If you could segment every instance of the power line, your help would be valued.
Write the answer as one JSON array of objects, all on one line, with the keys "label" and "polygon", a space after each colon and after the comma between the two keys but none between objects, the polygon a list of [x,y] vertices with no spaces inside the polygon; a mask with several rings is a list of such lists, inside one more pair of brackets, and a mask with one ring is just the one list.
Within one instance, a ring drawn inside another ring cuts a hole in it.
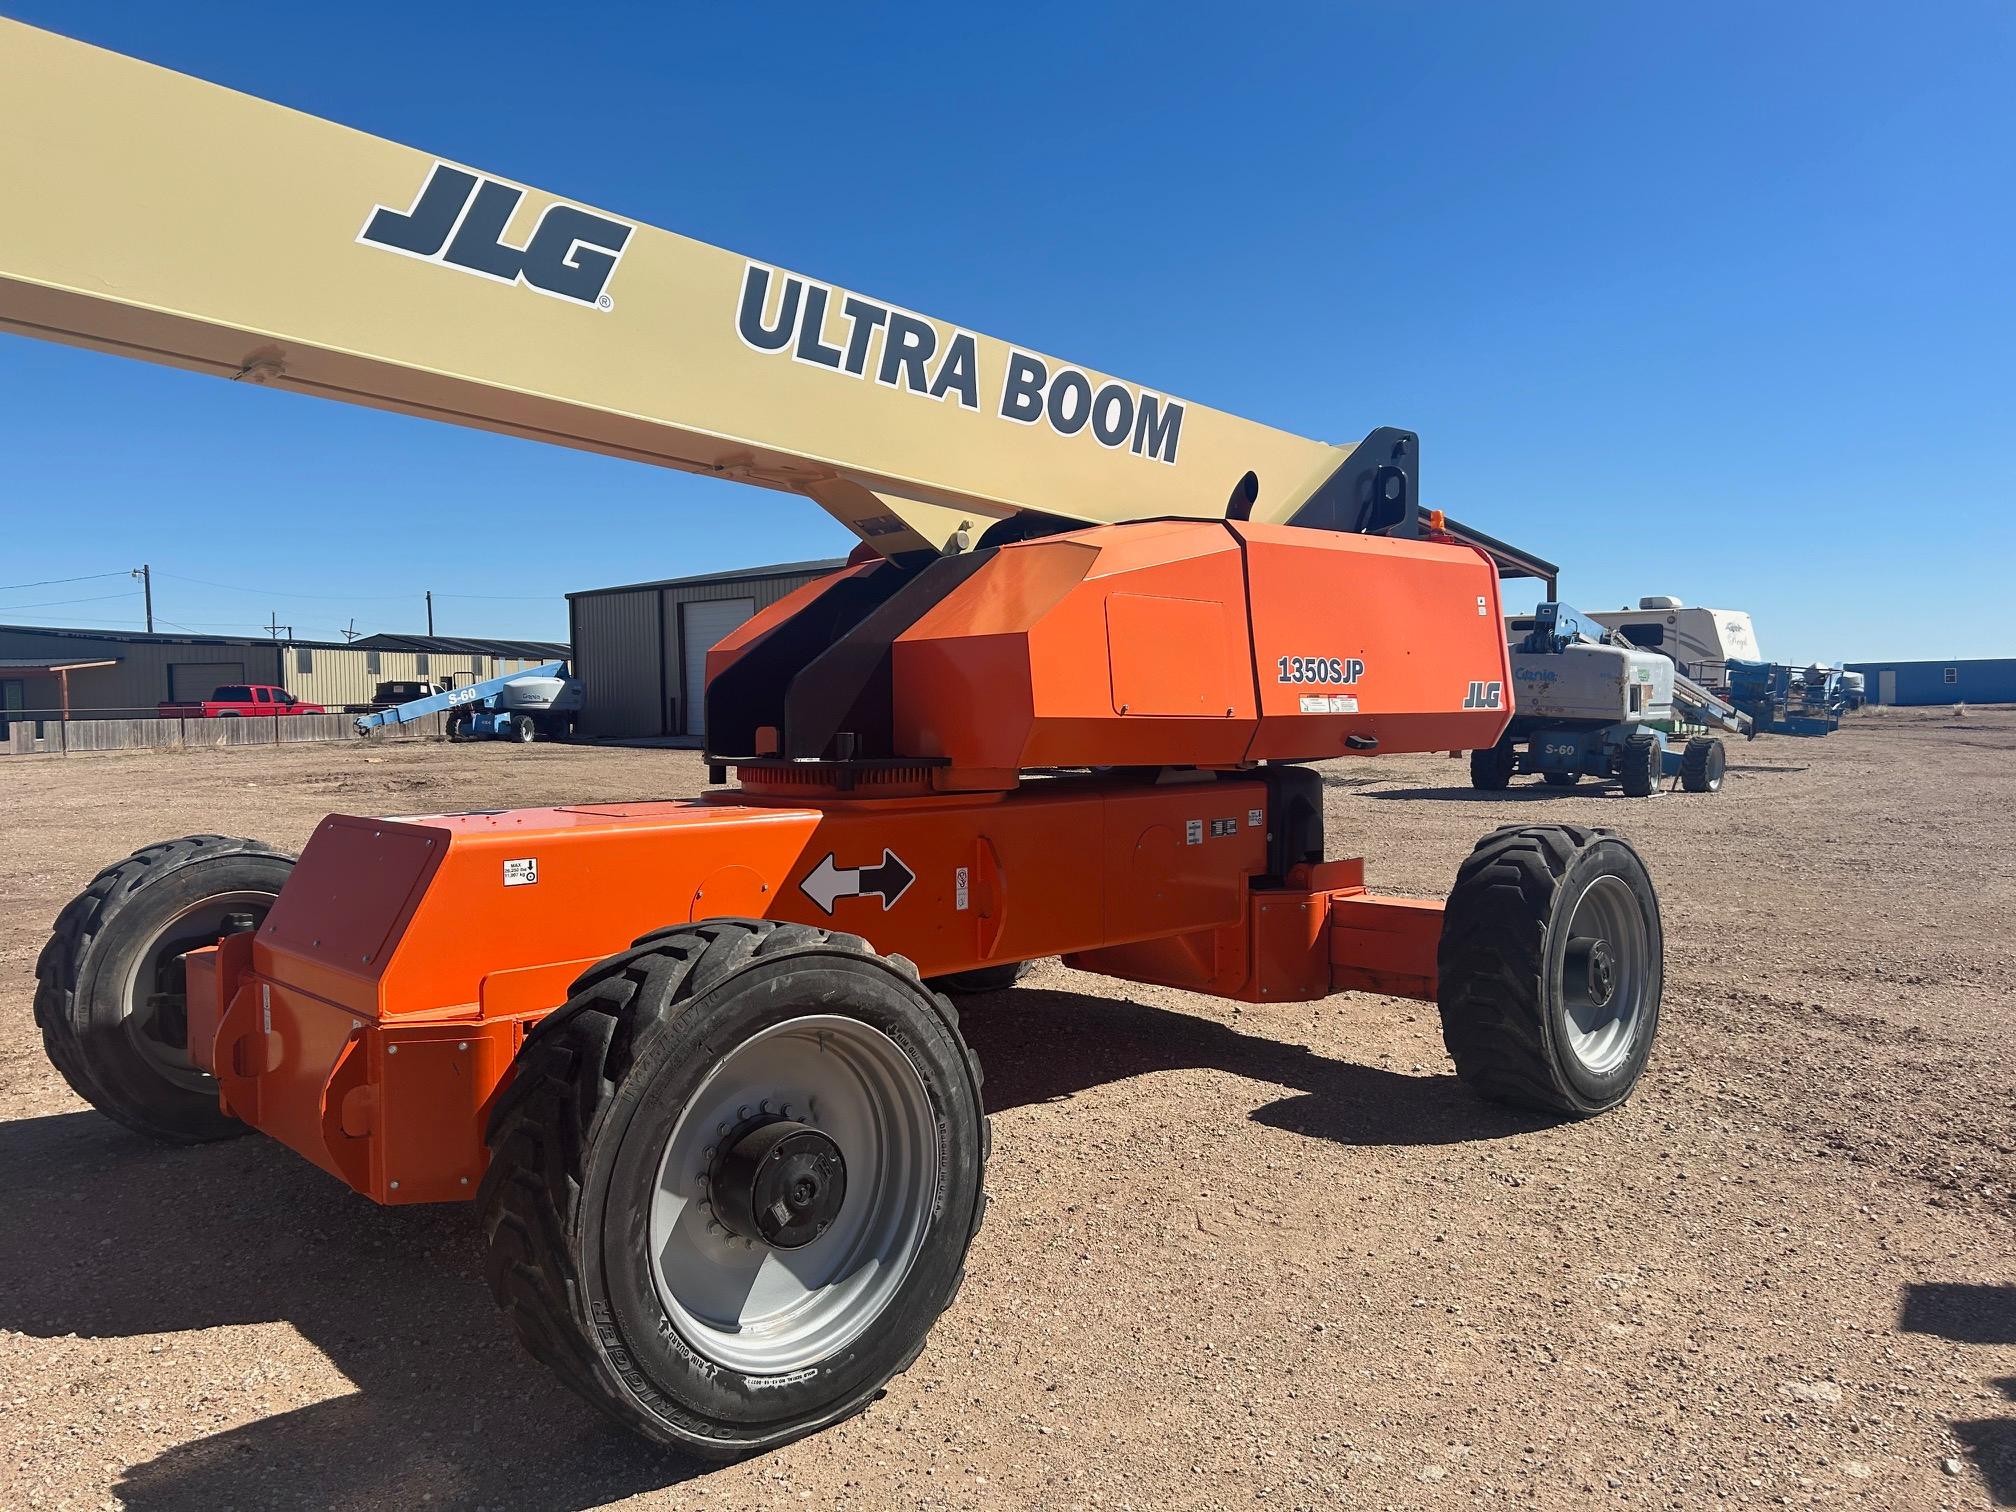
[{"label": "power line", "polygon": [[19,583],[0,586],[0,592],[17,590],[27,588],[87,581],[103,578],[127,575],[123,572],[106,572],[75,577]]},{"label": "power line", "polygon": [[[163,569],[155,569],[158,576],[222,590],[275,598],[304,599],[335,602],[362,601],[406,601],[422,595],[423,589],[404,593],[359,593],[323,594],[222,583],[167,571]],[[528,602],[546,602],[564,596],[557,592],[528,595],[486,595],[437,592],[434,597],[465,600]]]},{"label": "power line", "polygon": [[273,590],[261,587],[222,583],[156,569],[157,575],[221,590],[274,598],[308,599],[341,602],[360,600],[396,601],[418,596],[418,591],[410,594],[364,594],[360,593],[320,594]]},{"label": "power line", "polygon": [[436,592],[434,597],[461,600],[549,602],[565,595],[557,592],[548,594],[530,595],[483,595],[446,593]]},{"label": "power line", "polygon": [[18,610],[82,603],[98,602],[118,598],[130,598],[137,590],[127,590],[127,592],[52,601],[39,601],[25,604],[0,606],[0,613],[6,613]]}]

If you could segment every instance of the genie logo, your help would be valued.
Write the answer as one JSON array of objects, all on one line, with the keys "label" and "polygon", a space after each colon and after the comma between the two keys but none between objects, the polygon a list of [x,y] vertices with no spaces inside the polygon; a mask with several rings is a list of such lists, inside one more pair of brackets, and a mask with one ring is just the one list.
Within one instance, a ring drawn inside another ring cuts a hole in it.
[{"label": "genie logo", "polygon": [[606,286],[635,227],[559,201],[546,208],[523,247],[506,242],[505,232],[522,199],[522,189],[437,161],[410,208],[403,211],[382,205],[375,208],[359,234],[359,242],[508,284],[520,284],[547,295],[604,310],[614,308]]}]

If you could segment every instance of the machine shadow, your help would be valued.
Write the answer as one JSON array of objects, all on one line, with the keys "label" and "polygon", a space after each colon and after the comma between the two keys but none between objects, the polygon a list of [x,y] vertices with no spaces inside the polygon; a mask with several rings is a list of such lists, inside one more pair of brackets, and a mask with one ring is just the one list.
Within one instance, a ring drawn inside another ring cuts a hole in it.
[{"label": "machine shadow", "polygon": [[[157,1147],[91,1112],[0,1123],[0,1190],[9,1194],[9,1240],[0,1253],[0,1327],[44,1338],[124,1339],[271,1322],[290,1324],[356,1386],[355,1392],[179,1444],[127,1470],[115,1492],[136,1510],[288,1505],[363,1509],[417,1503],[422,1475],[436,1505],[567,1512],[690,1480],[713,1467],[642,1443],[603,1421],[518,1350],[501,1325],[482,1279],[478,1234],[466,1208],[382,1209],[260,1136],[187,1150]],[[1156,1007],[1038,988],[966,998],[962,1023],[985,1068],[992,1111],[1067,1098],[1088,1088],[1157,1071],[1204,1068],[1297,1090],[1250,1115],[1273,1127],[1347,1144],[1440,1143],[1511,1136],[1541,1123],[1477,1101],[1450,1076],[1409,1076],[1325,1058],[1302,1047]],[[240,1382],[217,1379],[220,1411],[244,1411]]]},{"label": "machine shadow", "polygon": [[1511,802],[1545,802],[1579,798],[1624,798],[1622,790],[1615,781],[1591,779],[1570,787],[1556,787],[1541,783],[1510,786],[1500,790],[1479,790],[1471,787],[1383,789],[1363,791],[1360,796],[1383,800],[1414,800],[1423,799],[1456,802],[1496,803]]},{"label": "machine shadow", "polygon": [[[1997,1347],[2016,1347],[2016,1286],[2004,1284],[1914,1283],[1905,1288],[1898,1319],[1899,1331],[1929,1334],[1963,1344]],[[1972,1459],[1996,1506],[2016,1506],[2016,1417],[1954,1421],[1952,1428]],[[1990,1383],[2006,1397],[2016,1400],[2016,1378],[1999,1378]]]},{"label": "machine shadow", "polygon": [[2016,1286],[1996,1284],[1940,1283],[1913,1283],[1905,1288],[1898,1321],[1899,1331],[1928,1334],[1965,1344],[2016,1347]]},{"label": "machine shadow", "polygon": [[[422,1473],[436,1505],[566,1512],[685,1481],[712,1467],[648,1445],[608,1425],[520,1352],[502,1327],[482,1279],[477,1231],[466,1208],[380,1209],[276,1144],[257,1136],[197,1149],[162,1149],[89,1112],[0,1124],[0,1188],[9,1194],[8,1242],[0,1252],[0,1326],[40,1337],[126,1338],[276,1321],[292,1325],[357,1387],[355,1392],[176,1445],[125,1472],[115,1494],[136,1510],[288,1505],[360,1509],[419,1504]],[[221,1378],[199,1389],[223,1389],[219,1410],[242,1410],[248,1399]]]},{"label": "machine shadow", "polygon": [[1297,1094],[1260,1106],[1249,1116],[1257,1122],[1313,1138],[1351,1145],[1431,1145],[1509,1137],[1545,1126],[1547,1120],[1481,1101],[1451,1074],[1419,1076],[1328,1058],[1288,1041],[1242,1031],[1212,1020],[1124,1000],[1027,987],[962,999],[961,1028],[982,1064],[989,1113],[1064,1099],[1097,1086],[1161,1071],[1203,1069],[1298,1089]]}]

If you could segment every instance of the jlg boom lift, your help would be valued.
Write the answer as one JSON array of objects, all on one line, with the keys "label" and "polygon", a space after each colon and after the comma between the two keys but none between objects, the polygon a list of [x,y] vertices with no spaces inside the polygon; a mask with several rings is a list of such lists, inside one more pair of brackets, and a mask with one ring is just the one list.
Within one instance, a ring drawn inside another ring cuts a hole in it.
[{"label": "jlg boom lift", "polygon": [[51,1058],[80,1095],[134,1130],[179,1142],[263,1129],[377,1202],[477,1201],[493,1290],[527,1348],[617,1421],[664,1442],[732,1455],[847,1417],[919,1354],[979,1228],[989,1144],[979,1072],[942,993],[1010,979],[1019,962],[1058,954],[1076,968],[1264,1004],[1355,990],[1436,1000],[1458,1073],[1484,1094],[1574,1116],[1613,1107],[1632,1091],[1654,1036],[1663,970],[1658,908],[1637,854],[1610,832],[1561,826],[1501,830],[1480,843],[1445,904],[1371,895],[1357,860],[1325,859],[1317,758],[1492,747],[1511,712],[1495,564],[1417,506],[1417,438],[1389,428],[1350,448],[1309,441],[139,62],[0,21],[0,326],[19,333],[793,491],[816,500],[862,539],[851,565],[756,616],[709,656],[707,759],[741,785],[692,800],[323,822],[297,861],[255,841],[196,836],[152,846],[105,870],[61,915],[39,965],[36,1011]]}]

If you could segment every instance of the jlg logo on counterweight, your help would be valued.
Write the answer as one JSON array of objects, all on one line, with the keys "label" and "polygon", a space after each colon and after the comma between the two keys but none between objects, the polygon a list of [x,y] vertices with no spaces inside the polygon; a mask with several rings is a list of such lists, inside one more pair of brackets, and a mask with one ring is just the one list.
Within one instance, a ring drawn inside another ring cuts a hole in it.
[{"label": "jlg logo on counterweight", "polygon": [[558,201],[545,209],[522,248],[506,242],[506,230],[523,197],[524,190],[437,161],[411,207],[404,211],[381,205],[373,209],[357,239],[361,242],[507,284],[522,284],[538,292],[607,311],[614,305],[606,286],[635,227]]},{"label": "jlg logo on counterweight", "polygon": [[1496,710],[1503,707],[1503,684],[1498,681],[1471,681],[1468,686],[1468,692],[1462,704],[1462,709]]}]

